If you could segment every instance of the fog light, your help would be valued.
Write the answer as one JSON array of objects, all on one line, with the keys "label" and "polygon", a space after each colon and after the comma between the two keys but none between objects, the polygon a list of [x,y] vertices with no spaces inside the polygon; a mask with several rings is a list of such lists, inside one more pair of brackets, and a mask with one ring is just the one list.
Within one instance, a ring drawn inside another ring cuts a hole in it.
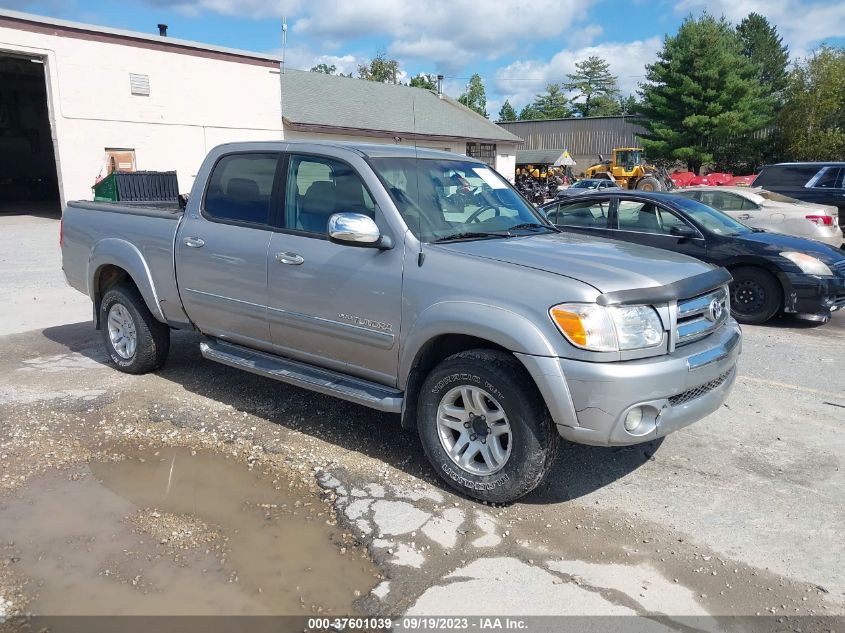
[{"label": "fog light", "polygon": [[636,407],[629,411],[625,418],[624,427],[626,431],[631,432],[635,431],[640,424],[643,418],[643,409],[640,407]]}]

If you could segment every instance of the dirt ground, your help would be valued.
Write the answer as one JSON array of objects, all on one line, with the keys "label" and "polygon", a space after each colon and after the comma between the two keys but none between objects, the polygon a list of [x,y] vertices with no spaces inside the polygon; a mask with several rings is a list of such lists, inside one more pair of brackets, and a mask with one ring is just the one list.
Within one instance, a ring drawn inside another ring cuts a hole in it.
[{"label": "dirt ground", "polygon": [[[845,608],[843,557],[845,406],[845,313],[819,328],[788,320],[744,329],[744,347],[737,384],[727,404],[712,416],[659,442],[619,449],[563,445],[550,480],[526,499],[505,507],[484,506],[453,494],[436,479],[414,434],[401,430],[396,418],[202,360],[193,333],[175,333],[167,366],[153,375],[129,376],[110,368],[92,323],[78,319],[78,294],[60,287],[61,278],[41,280],[51,291],[35,298],[53,322],[28,325],[13,314],[0,317],[0,429],[0,619],[19,614],[241,614],[625,615],[664,616],[659,626],[680,630],[721,630],[724,616],[765,616],[767,630],[841,630]],[[27,238],[52,257],[54,223],[26,222]],[[13,266],[0,259],[0,285],[17,283]]]}]

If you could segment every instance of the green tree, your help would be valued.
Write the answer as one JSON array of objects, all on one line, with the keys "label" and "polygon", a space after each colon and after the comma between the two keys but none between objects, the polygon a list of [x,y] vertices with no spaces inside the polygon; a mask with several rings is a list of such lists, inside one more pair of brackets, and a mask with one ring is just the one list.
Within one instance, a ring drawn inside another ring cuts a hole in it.
[{"label": "green tree", "polygon": [[543,118],[542,113],[537,110],[532,104],[528,104],[523,107],[519,114],[518,120],[534,120]]},{"label": "green tree", "polygon": [[569,100],[565,94],[561,91],[561,84],[557,83],[551,83],[546,86],[546,93],[536,95],[532,105],[535,111],[539,113],[539,118],[547,119],[558,118],[564,118],[570,116],[572,112],[569,105]]},{"label": "green tree", "polygon": [[473,74],[467,87],[467,91],[460,96],[458,101],[486,118],[489,116],[486,110],[486,92],[480,74]]},{"label": "green tree", "polygon": [[508,99],[506,99],[499,111],[498,118],[499,121],[513,121],[517,120],[517,114],[515,110],[511,104]]},{"label": "green tree", "polygon": [[410,79],[409,85],[412,87],[417,87],[432,90],[437,90],[437,81],[436,76],[431,74],[420,73]]},{"label": "green tree", "polygon": [[639,112],[640,104],[635,95],[629,95],[618,98],[619,111],[620,110],[619,114],[635,114]]},{"label": "green tree", "polygon": [[845,48],[824,47],[811,57],[797,62],[788,78],[784,106],[778,116],[778,126],[783,157],[789,160],[808,161],[842,160],[845,155]]},{"label": "green tree", "polygon": [[642,102],[640,112],[645,115],[643,145],[651,158],[685,161],[691,171],[698,173],[704,163],[716,162],[720,166],[735,164],[746,156],[748,144],[772,122],[772,99],[757,79],[757,68],[741,51],[739,39],[728,21],[705,14],[698,18],[687,17],[675,36],[667,36],[656,62],[647,66],[646,82],[641,85]]},{"label": "green tree", "polygon": [[775,27],[771,25],[765,17],[756,13],[750,13],[737,27],[737,32],[741,45],[742,53],[752,61],[757,68],[757,78],[770,92],[776,98],[776,103],[780,103],[787,84],[789,56],[788,47],[784,44]]},{"label": "green tree", "polygon": [[334,64],[328,65],[324,63],[320,63],[310,69],[311,72],[315,72],[324,74],[333,75],[336,73],[337,69]]},{"label": "green tree", "polygon": [[576,63],[576,72],[568,75],[569,81],[562,85],[565,90],[573,91],[578,94],[574,99],[574,109],[582,116],[596,116],[595,108],[597,105],[607,110],[610,104],[615,101],[619,93],[617,82],[617,77],[610,72],[609,63],[598,56],[591,56],[586,59]]},{"label": "green tree", "polygon": [[399,64],[397,60],[393,59],[387,59],[385,51],[381,51],[367,64],[362,64],[358,66],[358,72],[359,78],[382,83],[398,83],[397,77],[399,72]]}]

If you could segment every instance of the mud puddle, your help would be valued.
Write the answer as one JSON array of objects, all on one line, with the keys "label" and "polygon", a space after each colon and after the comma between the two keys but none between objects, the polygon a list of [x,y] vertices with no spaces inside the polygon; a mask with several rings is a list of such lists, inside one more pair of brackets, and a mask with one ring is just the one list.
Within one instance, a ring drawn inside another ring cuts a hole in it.
[{"label": "mud puddle", "polygon": [[165,448],[158,451],[116,451],[125,458],[92,463],[36,478],[23,488],[0,499],[0,549],[30,600],[26,610],[37,615],[115,615],[132,614],[175,615],[357,613],[356,599],[367,594],[379,580],[373,563],[336,528],[329,508],[307,487],[247,467],[244,463],[217,454],[180,448]]}]

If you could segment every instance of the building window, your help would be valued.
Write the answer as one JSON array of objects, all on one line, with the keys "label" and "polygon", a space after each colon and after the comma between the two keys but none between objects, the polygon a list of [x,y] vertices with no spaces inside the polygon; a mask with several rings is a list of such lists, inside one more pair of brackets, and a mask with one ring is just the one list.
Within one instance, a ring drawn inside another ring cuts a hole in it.
[{"label": "building window", "polygon": [[496,151],[496,145],[488,143],[467,143],[466,150],[466,155],[483,161],[489,165],[495,167]]},{"label": "building window", "polygon": [[150,84],[149,75],[129,73],[131,94],[137,96],[150,96]]}]

